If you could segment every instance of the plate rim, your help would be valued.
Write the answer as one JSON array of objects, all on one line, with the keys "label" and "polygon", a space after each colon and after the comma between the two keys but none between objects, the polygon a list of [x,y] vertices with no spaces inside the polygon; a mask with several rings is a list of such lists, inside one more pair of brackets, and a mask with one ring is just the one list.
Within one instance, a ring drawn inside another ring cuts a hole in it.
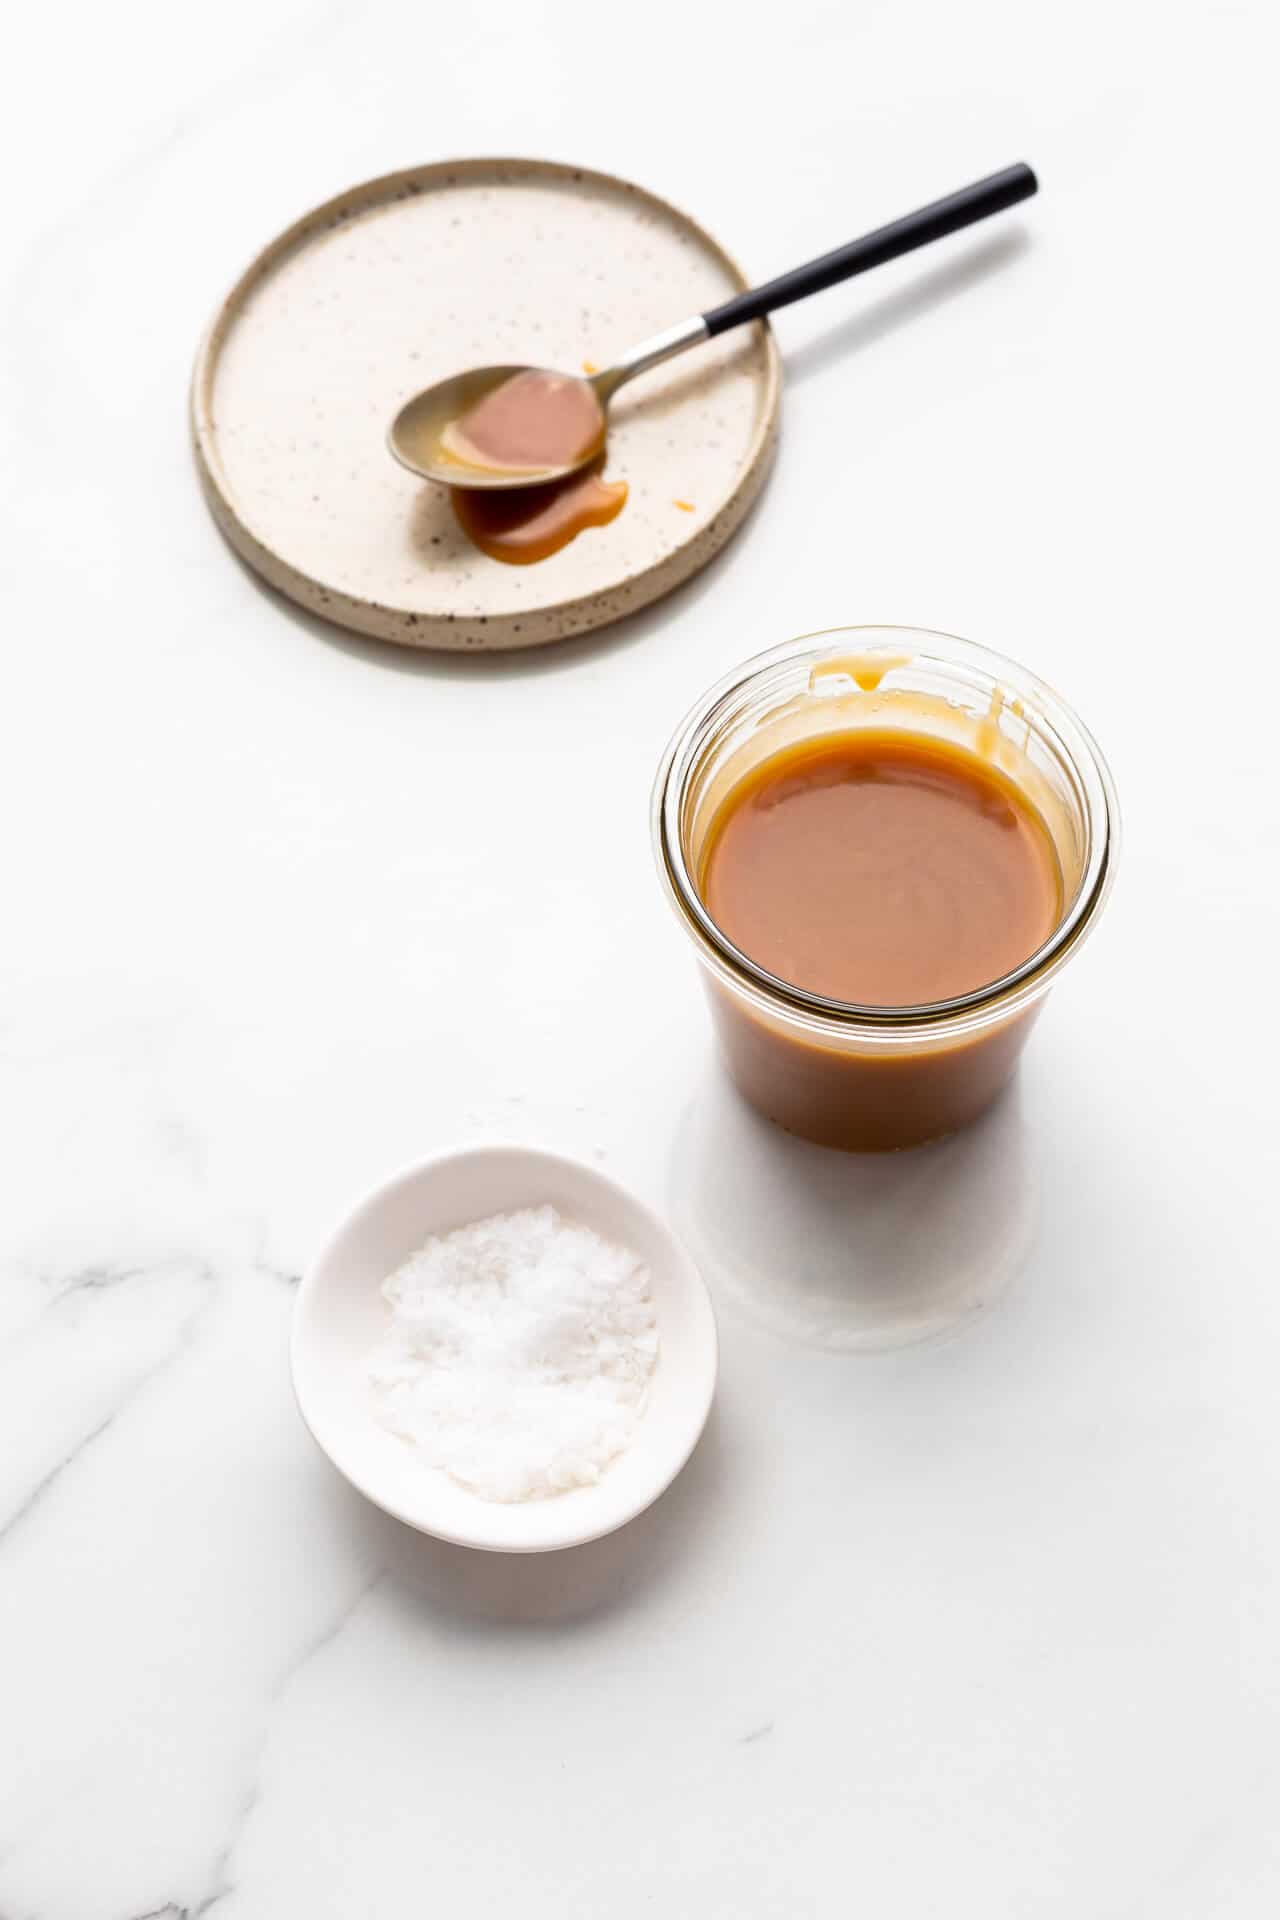
[{"label": "plate rim", "polygon": [[343,190],[302,214],[257,251],[218,305],[200,340],[188,390],[188,424],[202,492],[217,526],[239,556],[272,587],[314,615],[360,635],[415,649],[452,652],[517,651],[579,637],[642,609],[689,579],[723,547],[747,516],[764,486],[778,439],[782,376],[781,356],[767,319],[752,324],[765,349],[764,391],[756,427],[726,499],[712,519],[672,550],[629,578],[559,600],[546,607],[514,609],[509,613],[461,616],[414,612],[346,591],[289,562],[257,534],[239,510],[220,459],[213,396],[220,354],[232,327],[253,292],[281,262],[313,236],[380,204],[459,184],[461,176],[500,176],[507,169],[562,184],[586,183],[629,195],[683,226],[726,270],[740,290],[751,284],[737,261],[696,218],[665,196],[609,171],[558,160],[507,155],[475,155],[429,161],[369,178]]}]

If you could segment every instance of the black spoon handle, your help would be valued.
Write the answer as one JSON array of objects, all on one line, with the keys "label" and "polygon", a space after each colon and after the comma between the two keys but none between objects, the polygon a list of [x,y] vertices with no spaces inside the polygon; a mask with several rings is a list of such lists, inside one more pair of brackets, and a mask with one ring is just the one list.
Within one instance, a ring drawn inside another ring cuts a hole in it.
[{"label": "black spoon handle", "polygon": [[1035,174],[1026,163],[1017,163],[761,285],[734,297],[703,316],[708,336],[714,336],[824,289],[1006,209],[1035,194],[1039,186]]}]

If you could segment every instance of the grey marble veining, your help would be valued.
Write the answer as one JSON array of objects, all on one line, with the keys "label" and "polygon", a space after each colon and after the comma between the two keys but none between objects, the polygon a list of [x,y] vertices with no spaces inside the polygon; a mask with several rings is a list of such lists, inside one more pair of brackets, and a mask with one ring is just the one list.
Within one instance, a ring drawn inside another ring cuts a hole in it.
[{"label": "grey marble veining", "polygon": [[[0,1478],[0,1920],[365,1920],[409,1913],[775,1920],[864,1910],[882,1920],[1272,1920],[1280,1900],[1280,1693],[1274,1039],[1277,652],[1270,635],[1265,200],[1276,21],[1260,0],[1196,16],[1134,0],[1082,0],[1068,21],[1005,5],[835,8],[804,0],[775,17],[655,4],[620,69],[599,10],[234,1],[199,17],[131,0],[121,10],[28,12],[11,73],[0,318]],[[781,316],[786,424],[776,480],[742,538],[675,598],[602,637],[522,661],[405,660],[341,637],[261,591],[221,544],[200,501],[185,440],[184,389],[200,328],[245,259],[304,207],[360,178],[442,154],[490,151],[582,158],[682,201],[762,275],[1024,153],[1044,180],[1017,246],[912,268]],[[812,627],[887,618],[952,628],[1029,661],[1081,708],[1114,761],[1130,832],[1114,911],[1035,1033],[1018,1100],[970,1151],[870,1187],[771,1151],[718,1080],[697,986],[649,871],[647,790],[663,741],[694,695],[744,654]],[[295,1415],[286,1359],[294,1281],[351,1199],[387,1170],[451,1141],[497,1134],[581,1153],[639,1190],[699,1250],[722,1317],[722,1390],[706,1439],[669,1494],[629,1529],[590,1548],[516,1564],[419,1540],[369,1508],[328,1469]],[[893,1355],[841,1351],[839,1279],[907,1249],[921,1285],[959,1259],[999,1276],[999,1299],[961,1338]]]}]

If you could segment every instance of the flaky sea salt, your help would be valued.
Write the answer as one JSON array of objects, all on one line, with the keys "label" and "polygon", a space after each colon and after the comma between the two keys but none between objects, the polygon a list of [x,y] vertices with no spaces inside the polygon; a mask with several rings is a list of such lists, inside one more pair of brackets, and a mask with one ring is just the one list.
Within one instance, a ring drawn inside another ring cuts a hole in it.
[{"label": "flaky sea salt", "polygon": [[391,1312],[389,1328],[369,1358],[368,1371],[380,1420],[420,1450],[424,1458],[485,1499],[507,1502],[541,1498],[592,1482],[632,1441],[659,1349],[648,1270],[636,1255],[544,1206],[491,1217],[430,1240],[384,1282],[382,1290]]}]

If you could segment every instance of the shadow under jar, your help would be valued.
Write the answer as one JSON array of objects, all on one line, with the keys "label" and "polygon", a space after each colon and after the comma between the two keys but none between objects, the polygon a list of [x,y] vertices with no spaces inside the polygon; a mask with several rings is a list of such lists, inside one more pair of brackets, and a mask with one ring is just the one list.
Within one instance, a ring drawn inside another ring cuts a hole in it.
[{"label": "shadow under jar", "polygon": [[[1106,764],[1086,728],[1052,690],[1014,662],[953,636],[905,628],[861,626],[808,635],[756,657],[714,686],[686,716],[664,756],[654,791],[653,831],[660,876],[699,959],[729,1072],[749,1102],[786,1130],[821,1144],[851,1150],[896,1150],[954,1131],[980,1116],[1009,1080],[1047,990],[1095,924],[1113,881],[1120,830],[1114,789]],[[735,808],[772,763],[856,745],[859,733],[967,764],[1016,797],[1021,810],[1043,830],[1056,861],[1060,901],[1055,923],[1035,949],[997,978],[947,998],[906,1005],[861,1004],[809,990],[771,972],[736,945],[707,909],[707,856]]]}]

